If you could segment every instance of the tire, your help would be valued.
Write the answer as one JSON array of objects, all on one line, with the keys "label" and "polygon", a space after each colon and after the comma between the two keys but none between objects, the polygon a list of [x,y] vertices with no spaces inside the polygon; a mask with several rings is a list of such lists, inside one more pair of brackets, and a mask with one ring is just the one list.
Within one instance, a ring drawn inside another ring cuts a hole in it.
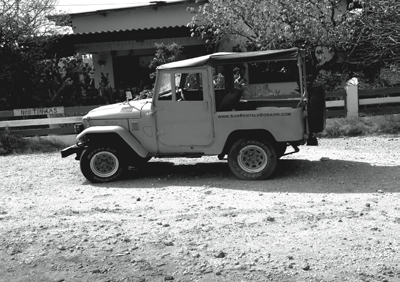
[{"label": "tire", "polygon": [[121,152],[115,148],[111,146],[107,145],[94,145],[87,148],[82,154],[80,161],[80,166],[82,174],[84,175],[86,179],[93,183],[109,182],[114,181],[122,177],[123,174],[127,171],[128,167],[126,160]]},{"label": "tire", "polygon": [[309,89],[308,94],[308,121],[309,131],[312,133],[317,133],[321,132],[325,129],[326,121],[326,109],[325,92],[324,88],[322,84],[315,84]]},{"label": "tire", "polygon": [[275,149],[278,159],[282,157],[286,151],[287,147],[287,143],[285,142],[279,142],[275,144]]},{"label": "tire", "polygon": [[263,180],[268,178],[272,175],[276,168],[278,158],[274,148],[269,142],[250,139],[240,139],[234,143],[230,149],[228,157],[228,165],[233,174],[239,178],[245,180]]}]

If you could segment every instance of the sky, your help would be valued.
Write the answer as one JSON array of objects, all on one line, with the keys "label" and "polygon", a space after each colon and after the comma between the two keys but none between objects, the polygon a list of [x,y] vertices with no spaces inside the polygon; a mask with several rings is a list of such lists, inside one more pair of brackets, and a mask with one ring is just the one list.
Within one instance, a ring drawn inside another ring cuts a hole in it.
[{"label": "sky", "polygon": [[[149,4],[149,2],[154,0],[58,0],[58,4],[55,9],[66,11],[65,12],[69,13],[78,13],[94,11],[99,10],[111,9],[118,8]],[[168,2],[172,0],[167,0]]]}]

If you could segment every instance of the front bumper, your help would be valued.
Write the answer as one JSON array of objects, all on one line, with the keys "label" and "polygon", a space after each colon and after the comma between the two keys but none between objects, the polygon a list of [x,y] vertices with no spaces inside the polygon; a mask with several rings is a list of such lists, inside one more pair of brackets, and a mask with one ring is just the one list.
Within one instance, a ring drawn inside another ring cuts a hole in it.
[{"label": "front bumper", "polygon": [[76,153],[76,160],[79,160],[82,153],[85,148],[85,146],[77,144],[70,146],[62,150],[61,149],[61,154],[62,158],[68,157],[69,156],[75,153]]}]

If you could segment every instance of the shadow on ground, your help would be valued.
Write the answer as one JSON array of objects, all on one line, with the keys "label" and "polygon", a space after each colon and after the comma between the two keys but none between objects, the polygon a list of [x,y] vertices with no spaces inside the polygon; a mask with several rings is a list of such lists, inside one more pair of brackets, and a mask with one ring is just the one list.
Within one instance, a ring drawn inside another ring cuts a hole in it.
[{"label": "shadow on ground", "polygon": [[[280,160],[276,171],[271,179],[260,181],[249,181],[237,179],[230,171],[226,161],[205,162],[201,159],[196,159],[184,164],[176,164],[172,162],[156,161],[150,162],[140,169],[130,170],[126,178],[120,181],[106,184],[92,184],[99,187],[118,188],[160,188],[172,186],[186,186],[197,187],[201,186],[237,190],[248,190],[264,192],[328,193],[373,193],[379,190],[386,192],[400,192],[399,182],[400,166],[375,166],[368,163],[338,160],[317,161],[284,159]],[[93,185],[88,182],[84,184]]]}]

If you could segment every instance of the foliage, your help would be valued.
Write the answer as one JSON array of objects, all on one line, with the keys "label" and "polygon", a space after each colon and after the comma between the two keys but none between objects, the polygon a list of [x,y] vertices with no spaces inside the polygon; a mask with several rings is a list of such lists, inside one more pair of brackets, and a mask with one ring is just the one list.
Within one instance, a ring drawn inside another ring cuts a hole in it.
[{"label": "foliage", "polygon": [[347,20],[352,24],[348,25],[352,28],[352,35],[349,39],[346,57],[346,61],[352,64],[360,64],[364,66],[373,66],[380,65],[386,62],[392,63],[400,61],[400,2],[395,0],[358,0],[359,9],[353,10]]},{"label": "foliage", "polygon": [[11,134],[8,130],[2,130],[4,131],[0,131],[0,155],[3,155],[11,153],[19,152],[24,150],[27,148],[27,144],[25,140],[20,136]]},{"label": "foliage", "polygon": [[148,99],[152,98],[154,93],[153,94],[153,90],[147,89],[143,89],[145,90],[141,91],[136,99],[137,100],[144,99]]},{"label": "foliage", "polygon": [[106,74],[105,75],[102,71],[101,73],[101,76],[99,84],[99,91],[100,97],[102,97],[106,102],[108,104],[114,103],[116,99],[116,90],[111,87],[110,82],[108,77],[108,73]]},{"label": "foliage", "polygon": [[[54,7],[56,0],[0,0],[0,60],[1,64],[0,73],[0,109],[7,109],[18,107],[40,106],[42,102],[39,96],[39,92],[40,78],[36,75],[43,67],[41,63],[56,41],[59,36],[65,29],[65,27],[57,27],[48,20],[47,16],[56,13]],[[58,20],[62,21],[61,15]]]},{"label": "foliage", "polygon": [[62,106],[74,106],[99,104],[104,103],[105,99],[100,96],[99,90],[95,89],[93,83],[93,70],[92,61],[87,58],[82,59],[80,56],[72,56],[70,57],[43,61],[41,65],[42,67],[41,71],[39,74],[41,78],[39,86],[40,88],[40,93],[48,93],[46,97],[42,94],[41,99],[49,105]]},{"label": "foliage", "polygon": [[370,135],[385,134],[400,134],[400,116],[396,115],[386,115],[384,116],[376,116],[358,117],[346,118],[328,119],[327,121],[325,130],[320,134],[320,137],[331,138],[343,137],[360,136]]},{"label": "foliage", "polygon": [[[338,75],[348,72],[362,71],[366,66],[370,66],[370,71],[375,70],[379,61],[393,62],[398,61],[399,51],[399,18],[399,2],[395,0],[356,0],[348,7],[347,1],[337,0],[322,0],[318,1],[310,0],[301,1],[283,0],[254,0],[250,1],[238,0],[210,0],[197,10],[193,8],[187,8],[195,15],[189,25],[192,31],[192,36],[199,36],[206,39],[211,44],[217,45],[228,38],[237,40],[247,51],[256,50],[279,49],[294,47],[298,47],[306,50],[307,58],[307,71],[310,76],[309,81],[314,81],[318,76],[321,70],[328,70]],[[382,65],[378,65],[378,70]]]},{"label": "foliage", "polygon": [[[176,43],[167,44],[161,43],[155,43],[156,52],[154,58],[150,61],[149,68],[155,71],[149,74],[151,79],[155,79],[156,75],[155,69],[159,66],[168,63],[173,62],[178,60],[180,55],[182,51],[182,46]],[[137,94],[134,100],[147,99],[153,97],[153,90],[145,88]]]},{"label": "foliage", "polygon": [[5,155],[15,153],[22,153],[51,152],[58,151],[66,146],[62,143],[56,140],[51,140],[40,137],[24,138],[19,135],[15,135],[10,133],[10,131],[6,130],[4,131],[0,131],[0,155]]},{"label": "foliage", "polygon": [[[164,43],[159,43],[161,44],[156,43],[155,45],[156,51],[155,55],[151,62],[150,63],[149,68],[154,70],[160,65],[172,62],[177,61],[182,50],[182,46],[176,43],[169,44],[165,45]],[[154,71],[149,77],[154,78],[156,74]]]}]

